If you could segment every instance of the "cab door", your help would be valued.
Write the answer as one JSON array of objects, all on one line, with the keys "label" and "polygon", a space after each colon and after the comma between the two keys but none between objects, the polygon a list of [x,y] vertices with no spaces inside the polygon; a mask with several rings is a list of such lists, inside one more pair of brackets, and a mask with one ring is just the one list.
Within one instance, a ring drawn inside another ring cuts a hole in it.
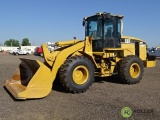
[{"label": "cab door", "polygon": [[114,21],[109,19],[110,20],[105,20],[104,27],[104,43],[105,41],[104,45],[105,43],[105,48],[114,48],[115,46],[115,36],[114,31],[115,33]]},{"label": "cab door", "polygon": [[121,35],[120,30],[120,23],[116,17],[110,19],[108,19],[104,21],[104,47],[107,48],[116,48],[120,47],[120,33]]},{"label": "cab door", "polygon": [[92,48],[94,52],[99,52],[103,51],[104,46],[103,41],[103,31],[102,33],[103,28],[102,19],[100,19],[96,18],[96,19],[89,22],[88,26],[89,30],[88,28],[88,34],[89,32],[88,36],[92,37]]}]

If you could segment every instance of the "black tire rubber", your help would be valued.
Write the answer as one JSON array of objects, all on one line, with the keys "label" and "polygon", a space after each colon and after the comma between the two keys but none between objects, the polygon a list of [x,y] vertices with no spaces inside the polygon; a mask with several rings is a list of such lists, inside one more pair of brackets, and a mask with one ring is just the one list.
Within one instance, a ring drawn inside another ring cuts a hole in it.
[{"label": "black tire rubber", "polygon": [[[144,72],[144,68],[142,60],[138,57],[133,55],[132,56],[128,56],[124,58],[119,61],[119,65],[118,72],[120,76],[123,83],[130,84],[134,84],[139,83],[142,78]],[[134,63],[138,64],[140,68],[140,72],[138,76],[135,78],[133,78],[130,74],[130,68],[133,63],[134,65]]]},{"label": "black tire rubber", "polygon": [[[91,86],[94,81],[95,71],[94,67],[92,63],[89,59],[84,56],[73,56],[75,57],[68,58],[60,68],[59,71],[59,78],[62,85],[68,92],[77,93],[84,92]],[[81,66],[79,65],[84,66],[87,68],[89,75],[89,76],[87,80],[84,84],[78,84],[75,82],[74,81],[72,76],[73,72],[76,67]]]}]

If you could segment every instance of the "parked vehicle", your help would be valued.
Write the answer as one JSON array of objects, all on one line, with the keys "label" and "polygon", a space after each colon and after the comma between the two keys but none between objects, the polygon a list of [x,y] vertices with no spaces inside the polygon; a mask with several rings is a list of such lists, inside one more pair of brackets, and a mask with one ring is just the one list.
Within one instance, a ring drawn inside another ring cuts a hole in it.
[{"label": "parked vehicle", "polygon": [[42,47],[37,47],[35,50],[34,54],[36,55],[43,56],[43,51]]},{"label": "parked vehicle", "polygon": [[12,53],[15,55],[28,55],[32,53],[30,49],[26,49],[22,50],[20,49],[18,49]]},{"label": "parked vehicle", "polygon": [[160,48],[151,48],[148,52],[149,56],[151,56],[160,57]]},{"label": "parked vehicle", "polygon": [[9,51],[9,54],[13,54],[17,52],[19,49],[18,47],[17,49]]}]

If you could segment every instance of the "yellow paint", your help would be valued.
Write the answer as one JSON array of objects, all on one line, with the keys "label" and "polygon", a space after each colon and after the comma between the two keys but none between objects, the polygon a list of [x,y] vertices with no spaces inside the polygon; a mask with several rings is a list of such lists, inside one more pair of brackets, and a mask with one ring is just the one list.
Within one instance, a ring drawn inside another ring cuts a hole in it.
[{"label": "yellow paint", "polygon": [[62,47],[67,45],[71,45],[76,43],[80,41],[78,40],[70,40],[66,41],[56,42],[56,46],[57,45],[61,47],[62,45]]},{"label": "yellow paint", "polygon": [[[64,62],[69,55],[75,52],[84,47],[84,41],[76,44],[67,48],[60,50],[62,51],[57,51],[50,53],[50,52],[47,48],[46,49],[47,45],[42,45],[44,53],[44,57],[47,63],[51,66],[52,66],[52,69],[51,69],[39,61],[36,60],[22,59],[22,62],[25,63],[26,68],[24,69],[28,72],[23,76],[27,75],[29,76],[27,80],[25,82],[29,83],[27,85],[23,85],[22,82],[24,80],[20,79],[23,74],[21,69],[16,72],[11,79],[7,80],[5,84],[6,88],[10,91],[13,96],[18,99],[40,98],[47,96],[50,92],[52,88],[52,84],[57,74],[59,68]],[[36,68],[37,66],[37,71],[32,72],[34,71],[32,70]],[[51,57],[50,59],[48,58]]]},{"label": "yellow paint", "polygon": [[146,44],[140,44],[139,47],[139,52],[140,50],[139,56],[141,59],[142,60],[146,60],[147,54],[143,54],[146,53]]},{"label": "yellow paint", "polygon": [[144,67],[155,67],[156,65],[156,61],[143,61],[144,65]]},{"label": "yellow paint", "polygon": [[121,51],[120,55],[124,57],[128,56],[129,55],[135,55],[135,45],[133,44],[128,44],[122,43],[121,46],[122,50],[123,49],[125,50]]},{"label": "yellow paint", "polygon": [[85,43],[84,46],[84,51],[80,51],[85,55],[86,55],[87,58],[91,60],[95,67],[96,68],[98,68],[98,66],[95,60],[93,55],[92,44],[92,39],[91,38],[87,36],[84,42]]},{"label": "yellow paint", "polygon": [[[18,99],[41,98],[47,96],[50,92],[52,88],[52,84],[55,79],[56,76],[59,69],[64,63],[67,58],[73,56],[79,55],[83,55],[89,59],[90,60],[91,60],[96,70],[95,74],[101,77],[111,76],[114,73],[115,67],[118,61],[130,55],[135,55],[135,43],[121,43],[121,48],[105,48],[104,47],[103,52],[93,52],[92,47],[92,38],[87,36],[85,40],[83,41],[75,40],[77,39],[66,41],[60,42],[56,42],[56,46],[62,47],[52,52],[48,51],[48,46],[45,44],[42,45],[44,55],[45,63],[36,60],[22,59],[21,58],[23,65],[24,63],[25,68],[19,68],[13,75],[11,79],[9,79],[5,82],[5,86],[11,93],[14,97]],[[146,45],[144,41],[138,38],[133,37],[129,36],[121,36],[122,39],[128,39],[133,40],[140,43],[139,46],[139,56],[143,62],[145,67],[155,67],[155,61],[147,61],[146,58]],[[89,76],[89,72],[87,68],[84,66],[80,65],[73,70],[72,76],[75,83],[80,85],[85,84]],[[137,78],[137,77],[140,73],[140,67],[137,63],[133,63],[130,68],[129,72],[132,78]],[[116,16],[120,18],[124,17],[120,15],[113,15],[111,16]],[[99,12],[101,13],[97,13],[97,15],[101,15],[105,13]],[[98,56],[97,60],[95,60],[96,55],[97,56]],[[85,20],[88,18],[86,17],[83,19]]]},{"label": "yellow paint", "polygon": [[139,76],[141,69],[140,71],[140,67],[139,64],[135,63],[133,63],[130,67],[130,74],[132,78],[137,78]]},{"label": "yellow paint", "polygon": [[130,36],[126,36],[122,35],[121,38],[125,39],[129,39],[134,40],[138,42],[144,42],[145,44],[145,41],[144,41],[139,38],[134,37]]},{"label": "yellow paint", "polygon": [[[5,86],[11,93],[14,97],[18,99],[35,98],[41,98],[46,96],[50,93],[52,86],[52,82],[53,80],[51,76],[51,70],[46,66],[42,63],[38,61],[30,60],[22,60],[23,63],[27,61],[27,63],[31,64],[32,69],[29,68],[30,67],[26,68],[25,69],[27,73],[21,73],[23,72],[23,68],[19,68],[15,73],[16,74],[13,74],[12,78],[6,81]],[[36,68],[37,64],[39,66],[37,71],[34,72],[31,70],[34,69],[34,65]],[[27,74],[28,78],[25,79],[25,82],[23,79]],[[32,62],[35,62],[33,65]]]},{"label": "yellow paint", "polygon": [[[65,45],[65,47],[60,48],[55,51],[51,53],[48,49],[46,44],[43,44],[42,47],[44,52],[44,56],[45,62],[49,64],[46,66],[45,64],[44,64],[39,61],[35,60],[25,59],[21,59],[23,64],[24,64],[25,68],[19,68],[19,70],[15,73],[11,79],[7,80],[5,84],[6,88],[10,91],[13,96],[18,99],[40,98],[47,96],[50,92],[52,88],[52,84],[57,74],[58,70],[60,67],[69,56],[73,54],[76,55],[75,53],[79,53],[84,55],[90,59],[97,68],[98,66],[95,61],[92,52],[92,43],[91,39],[88,38],[90,37],[86,37],[86,40],[82,41],[75,42],[75,40],[67,42],[67,41],[63,43],[56,43],[63,46]],[[89,75],[88,69],[83,66],[78,66],[80,67],[76,68],[73,74],[74,81],[78,84],[82,84],[85,83]],[[29,76],[24,80],[22,79],[27,75]],[[23,75],[23,78],[20,77]],[[22,83],[25,82],[25,85]],[[19,71],[24,71],[22,72],[21,72]],[[23,73],[23,72],[25,72],[27,73]],[[49,68],[48,65],[50,66]]]},{"label": "yellow paint", "polygon": [[79,85],[84,84],[87,82],[89,76],[89,72],[87,68],[85,66],[79,65],[81,66],[77,66],[73,71],[72,77],[74,82],[77,84],[81,84]]},{"label": "yellow paint", "polygon": [[112,74],[109,75],[112,75],[113,72],[114,74],[114,71],[116,63],[112,61],[111,62],[111,68],[110,72]]}]

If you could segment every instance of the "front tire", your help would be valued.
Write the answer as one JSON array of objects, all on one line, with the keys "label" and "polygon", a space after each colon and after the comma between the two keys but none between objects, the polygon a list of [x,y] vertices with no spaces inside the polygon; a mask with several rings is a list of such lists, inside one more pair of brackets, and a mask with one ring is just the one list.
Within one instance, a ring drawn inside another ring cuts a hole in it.
[{"label": "front tire", "polygon": [[94,81],[94,75],[95,77],[94,71],[94,67],[91,61],[84,56],[75,56],[66,60],[64,64],[63,64],[59,70],[59,78],[62,84],[65,88],[68,91],[73,93],[77,93],[84,92],[91,86]]},{"label": "front tire", "polygon": [[123,83],[132,84],[134,84],[139,83],[142,78],[144,70],[143,62],[142,61],[139,57],[135,56],[127,56],[129,57],[125,57],[125,58],[120,60],[119,63],[119,69],[118,71]]}]

